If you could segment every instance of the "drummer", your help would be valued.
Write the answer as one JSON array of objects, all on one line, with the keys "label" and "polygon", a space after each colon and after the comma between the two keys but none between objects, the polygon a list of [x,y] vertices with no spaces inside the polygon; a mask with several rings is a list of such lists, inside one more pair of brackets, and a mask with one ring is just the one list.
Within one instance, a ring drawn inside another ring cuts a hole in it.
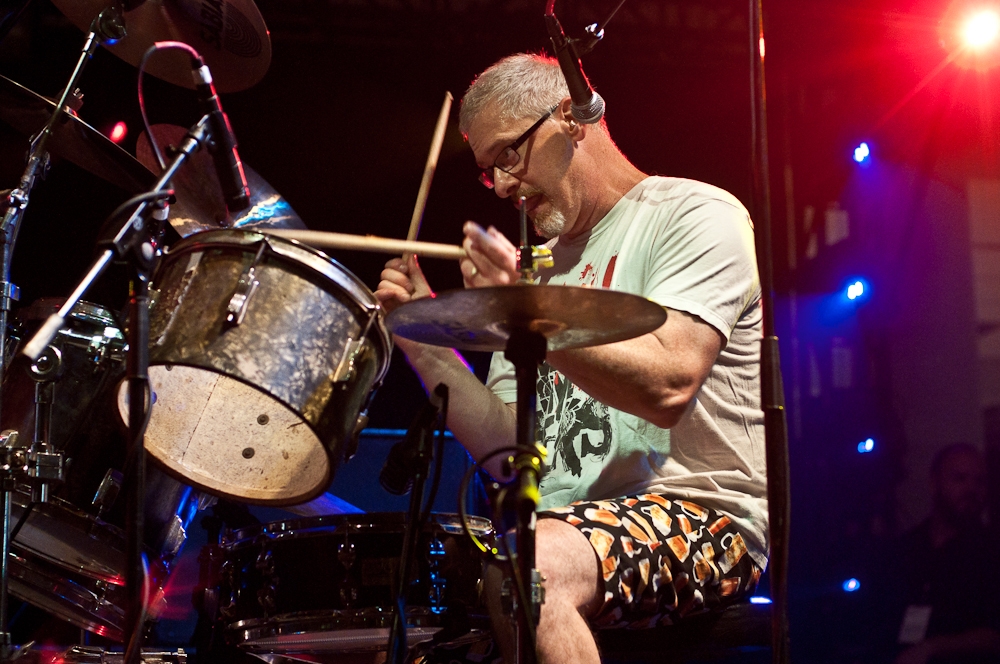
[{"label": "drummer", "polygon": [[[759,397],[761,299],[750,216],[735,197],[713,186],[689,180],[648,176],[631,164],[614,143],[604,122],[585,126],[572,118],[570,93],[555,59],[521,53],[499,61],[477,77],[461,102],[460,127],[483,170],[479,181],[516,204],[521,196],[537,232],[550,240],[555,267],[539,270],[538,283],[608,288],[644,296],[666,308],[668,320],[656,331],[624,342],[549,353],[537,380],[539,437],[548,452],[547,471],[541,481],[536,563],[544,578],[545,600],[537,633],[537,653],[546,664],[600,662],[591,629],[654,626],[727,605],[752,593],[768,558],[763,421]],[[497,352],[484,387],[454,350],[395,339],[426,386],[449,385],[448,426],[475,458],[514,444],[516,386],[512,366]],[[517,279],[515,247],[498,231],[467,222],[461,268],[466,288],[513,284]],[[388,261],[376,294],[387,309],[433,293],[414,259]],[[494,636],[508,662],[514,659],[510,620],[493,615]],[[505,479],[498,464],[487,467],[500,481]]]}]

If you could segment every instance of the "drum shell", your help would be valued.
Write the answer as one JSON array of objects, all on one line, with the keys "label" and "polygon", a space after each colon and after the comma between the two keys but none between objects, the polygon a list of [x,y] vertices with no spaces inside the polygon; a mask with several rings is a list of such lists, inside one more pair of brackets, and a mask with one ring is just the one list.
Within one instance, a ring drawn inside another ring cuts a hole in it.
[{"label": "drum shell", "polygon": [[[95,304],[79,301],[50,345],[59,352],[63,369],[54,382],[49,443],[66,455],[65,482],[51,484],[49,502],[32,505],[30,487],[20,480],[12,494],[12,524],[17,524],[30,506],[30,512],[10,547],[11,594],[79,627],[118,641],[122,638],[126,595],[123,588],[125,568],[125,495],[105,506],[100,519],[93,503],[96,490],[110,469],[122,470],[126,459],[127,439],[115,407],[116,385],[125,373],[125,341],[111,312]],[[148,464],[143,511],[145,552],[149,562],[151,592],[159,596],[173,561],[180,552],[196,512],[213,501]],[[3,387],[3,427],[19,430],[21,445],[28,446],[33,439],[35,382],[29,372],[30,362],[18,352],[22,343],[31,338],[43,321],[63,305],[62,298],[43,298],[20,310]]]},{"label": "drum shell", "polygon": [[[405,528],[404,515],[395,513],[315,517],[245,529],[224,538],[219,611],[231,643],[253,647],[253,641],[287,633],[303,634],[326,626],[326,630],[388,628],[392,612],[393,582],[398,572]],[[441,616],[449,612],[476,613],[480,609],[478,589],[483,555],[461,531],[460,524],[455,516],[433,514],[418,538],[407,585],[408,622],[413,625],[440,626]],[[476,536],[489,541],[491,531],[487,520],[470,516]]]},{"label": "drum shell", "polygon": [[[323,480],[304,494],[274,500],[235,495],[244,501],[272,504],[293,504],[321,494],[344,454],[344,445],[354,435],[359,413],[366,408],[372,392],[386,372],[391,346],[376,299],[355,277],[324,255],[288,241],[240,231],[214,231],[195,235],[175,245],[161,263],[154,281],[157,294],[150,321],[150,365],[195,367],[234,378],[266,393],[297,414],[327,449],[329,468]],[[244,320],[236,326],[227,321],[228,309],[238,282],[252,264],[259,285],[249,299]],[[358,338],[365,335],[346,380],[333,380],[349,340]],[[219,464],[241,464],[243,458],[219,458]],[[182,478],[212,491],[192,476]],[[268,243],[263,254],[256,256],[261,243]],[[172,472],[184,474],[168,465]]]}]

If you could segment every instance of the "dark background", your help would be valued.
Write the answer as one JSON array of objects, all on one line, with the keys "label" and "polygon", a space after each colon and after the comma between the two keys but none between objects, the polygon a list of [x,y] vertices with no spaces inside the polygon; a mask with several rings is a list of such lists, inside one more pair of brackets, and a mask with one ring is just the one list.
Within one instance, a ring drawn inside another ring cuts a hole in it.
[{"label": "dark background", "polygon": [[[998,448],[977,376],[979,365],[966,185],[972,178],[997,178],[996,71],[943,63],[953,45],[940,20],[952,8],[946,1],[848,0],[830,2],[775,0],[765,3],[776,300],[788,405],[793,484],[792,631],[796,659],[812,662],[871,661],[872,649],[862,607],[882,564],[880,545],[927,514],[926,465],[935,448],[959,440]],[[273,59],[265,79],[249,90],[222,95],[245,161],[286,198],[311,229],[404,238],[444,91],[460,97],[474,75],[505,54],[548,47],[541,0],[262,0],[258,4],[271,32]],[[608,27],[606,39],[584,61],[586,72],[607,102],[607,124],[623,152],[645,172],[700,179],[730,190],[750,207],[750,125],[748,3],[725,0],[678,1],[628,0]],[[88,267],[99,224],[126,193],[66,162],[58,162],[35,191],[15,253],[13,275],[25,304],[41,296],[65,296]],[[419,238],[456,244],[467,218],[516,234],[514,209],[477,184],[474,160],[457,131],[454,109]],[[44,95],[56,97],[75,61],[84,36],[44,0],[37,0],[0,45],[0,72]],[[82,118],[104,132],[121,119],[130,127],[123,146],[132,151],[140,128],[134,67],[100,50],[84,73]],[[404,428],[423,399],[419,383],[397,353],[372,409],[373,427]],[[196,120],[192,93],[147,77],[147,103],[152,121],[188,126]],[[616,1],[562,1],[556,8],[568,34],[580,35],[585,24],[604,19]],[[0,186],[13,187],[22,168],[26,139],[0,126]],[[386,256],[348,252],[330,253],[374,290]],[[422,266],[438,291],[462,286],[455,263],[425,259]],[[125,282],[115,271],[87,298],[115,308],[124,301]],[[840,208],[850,216],[850,236],[830,244],[829,212]],[[846,282],[861,277],[872,287],[863,301],[847,304],[842,295]],[[862,139],[873,147],[868,165],[852,162],[851,152]],[[870,436],[878,442],[873,454],[857,455],[856,444]],[[862,590],[846,594],[840,587],[847,578],[859,578]],[[475,354],[469,358],[482,375],[489,357]]]}]

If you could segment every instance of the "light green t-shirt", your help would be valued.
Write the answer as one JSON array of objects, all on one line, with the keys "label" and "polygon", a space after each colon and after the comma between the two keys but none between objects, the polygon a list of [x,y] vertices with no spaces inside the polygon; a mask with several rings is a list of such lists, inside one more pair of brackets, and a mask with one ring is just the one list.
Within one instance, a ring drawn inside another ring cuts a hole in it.
[{"label": "light green t-shirt", "polygon": [[[754,249],[753,227],[748,213],[735,197],[713,186],[685,179],[648,177],[625,195],[591,231],[570,241],[560,238],[550,242],[555,265],[538,273],[540,283],[609,288],[643,296],[667,308],[691,313],[720,332],[727,340],[710,373],[682,419],[671,429],[662,429],[638,417],[600,404],[547,364],[541,366],[538,383],[538,425],[540,438],[548,450],[548,471],[541,480],[542,510],[576,501],[618,497],[643,492],[664,493],[725,512],[742,528],[752,558],[763,567],[767,556],[767,513],[763,419],[760,403],[761,294]],[[517,400],[513,366],[496,352],[491,365],[488,386],[507,404]]]}]

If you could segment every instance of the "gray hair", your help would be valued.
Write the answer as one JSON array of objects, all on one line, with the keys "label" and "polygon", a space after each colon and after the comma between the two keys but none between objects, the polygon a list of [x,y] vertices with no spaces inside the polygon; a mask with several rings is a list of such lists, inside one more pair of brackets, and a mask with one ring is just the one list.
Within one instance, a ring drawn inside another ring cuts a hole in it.
[{"label": "gray hair", "polygon": [[503,120],[518,120],[523,118],[540,116],[570,94],[557,60],[541,54],[519,53],[504,58],[492,65],[476,77],[462,99],[459,117],[459,129],[466,137],[473,120],[491,103],[497,103]]}]

